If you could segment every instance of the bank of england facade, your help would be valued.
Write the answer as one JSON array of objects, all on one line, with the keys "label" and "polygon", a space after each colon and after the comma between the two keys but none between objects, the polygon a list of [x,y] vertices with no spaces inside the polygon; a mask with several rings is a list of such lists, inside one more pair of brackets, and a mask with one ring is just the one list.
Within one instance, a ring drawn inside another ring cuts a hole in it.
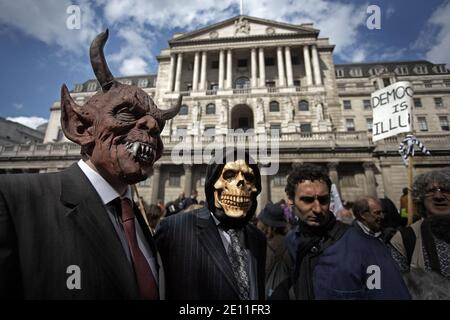
[{"label": "bank of england facade", "polygon": [[[182,190],[188,195],[192,189],[197,189],[202,200],[206,165],[200,161],[174,161],[173,151],[182,148],[198,155],[209,145],[238,142],[241,138],[236,132],[252,133],[243,143],[250,140],[257,145],[263,135],[267,146],[278,146],[277,172],[262,177],[262,191],[259,204],[283,199],[287,173],[298,163],[313,163],[326,166],[343,199],[352,201],[359,195],[368,194],[380,197],[388,196],[398,205],[401,189],[407,185],[407,171],[398,153],[398,147],[402,137],[394,137],[372,144],[371,131],[373,123],[370,93],[397,81],[410,81],[415,89],[413,119],[416,136],[431,150],[433,156],[425,156],[418,152],[415,158],[415,174],[436,168],[450,167],[450,74],[445,64],[420,61],[333,64],[334,45],[326,38],[322,38],[312,24],[295,25],[245,16],[238,16],[191,32],[174,34],[157,58],[159,63],[157,75],[139,75],[117,79],[124,83],[137,85],[153,97],[159,106],[166,106],[175,102],[180,93],[184,96],[180,114],[166,124],[162,137],[165,147],[164,155],[155,166],[152,175],[139,185],[140,195],[150,204],[158,200],[173,201]],[[79,147],[68,142],[61,133],[59,101],[52,106],[44,144],[0,146],[0,172],[44,172],[61,170],[79,159]],[[71,93],[77,103],[82,104],[100,88],[95,80],[90,80],[75,86]],[[276,143],[269,137],[278,135]]]}]

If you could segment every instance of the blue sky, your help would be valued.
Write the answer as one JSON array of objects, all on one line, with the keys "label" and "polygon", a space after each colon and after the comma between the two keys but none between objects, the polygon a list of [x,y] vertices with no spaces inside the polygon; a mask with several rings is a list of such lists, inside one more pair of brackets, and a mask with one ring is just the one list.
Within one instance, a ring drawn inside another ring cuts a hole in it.
[{"label": "blue sky", "polygon": [[[172,0],[21,0],[0,0],[0,116],[14,118],[33,127],[49,118],[51,105],[59,98],[61,84],[66,83],[71,90],[76,83],[81,83],[93,77],[88,58],[89,43],[98,32],[108,27],[110,31],[110,39],[105,50],[112,72],[117,76],[156,73],[158,64],[155,58],[162,48],[169,46],[167,42],[174,32],[190,31],[238,15],[240,0],[192,0],[188,1]],[[378,1],[348,0],[244,0],[244,13],[251,16],[297,24],[311,21],[321,31],[320,37],[329,37],[331,43],[336,45],[334,56],[335,63],[386,61],[426,59],[436,63],[450,63],[450,1],[436,0],[421,1],[417,0]],[[365,24],[369,16],[367,9],[369,5],[378,5],[381,11],[381,30],[369,30]],[[80,29],[70,30],[65,26],[69,15],[66,11],[70,5],[77,5],[80,10],[81,24]]]}]

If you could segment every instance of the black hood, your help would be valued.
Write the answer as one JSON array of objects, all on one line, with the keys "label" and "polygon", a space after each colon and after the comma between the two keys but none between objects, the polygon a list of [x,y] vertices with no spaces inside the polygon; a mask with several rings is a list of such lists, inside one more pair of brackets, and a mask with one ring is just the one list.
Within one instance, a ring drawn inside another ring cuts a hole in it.
[{"label": "black hood", "polygon": [[[205,191],[207,206],[208,208],[221,223],[222,226],[226,228],[240,228],[246,225],[252,218],[256,212],[257,204],[257,197],[261,191],[261,180],[260,171],[255,161],[247,152],[242,149],[232,148],[223,148],[222,153],[223,157],[218,159],[219,156],[216,152],[217,157],[213,157],[212,161],[208,165],[206,173],[205,186]],[[252,196],[252,205],[244,218],[231,218],[224,214],[223,209],[215,207],[214,194],[214,185],[218,178],[219,178],[225,164],[229,162],[233,162],[242,158],[253,170],[255,177],[255,184],[257,191]]]}]

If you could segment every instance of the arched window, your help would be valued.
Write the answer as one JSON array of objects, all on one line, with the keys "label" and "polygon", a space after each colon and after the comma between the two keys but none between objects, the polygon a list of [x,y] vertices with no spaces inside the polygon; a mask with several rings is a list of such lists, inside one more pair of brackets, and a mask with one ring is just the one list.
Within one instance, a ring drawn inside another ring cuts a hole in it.
[{"label": "arched window", "polygon": [[215,104],[211,103],[207,105],[206,108],[206,114],[215,114],[216,111]]},{"label": "arched window", "polygon": [[245,77],[241,77],[237,79],[236,78],[235,84],[235,88],[239,89],[243,89],[251,87],[250,86],[250,82],[249,78]]},{"label": "arched window", "polygon": [[179,115],[187,115],[188,113],[188,106],[184,104],[180,107]]},{"label": "arched window", "polygon": [[277,101],[271,101],[269,107],[269,111],[272,112],[278,112],[280,111],[279,104]]},{"label": "arched window", "polygon": [[308,101],[304,100],[300,100],[298,104],[298,107],[299,111],[309,111],[309,105]]}]

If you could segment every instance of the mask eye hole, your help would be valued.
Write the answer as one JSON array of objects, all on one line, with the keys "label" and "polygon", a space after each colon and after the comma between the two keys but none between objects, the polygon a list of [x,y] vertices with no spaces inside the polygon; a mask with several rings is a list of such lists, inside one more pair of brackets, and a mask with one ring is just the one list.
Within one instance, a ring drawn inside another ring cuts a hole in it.
[{"label": "mask eye hole", "polygon": [[227,180],[231,180],[232,179],[236,176],[236,172],[232,170],[226,170],[223,174],[223,179]]},{"label": "mask eye hole", "polygon": [[255,179],[254,175],[250,173],[244,173],[244,176],[247,181],[253,183]]},{"label": "mask eye hole", "polygon": [[119,120],[125,122],[130,122],[135,121],[141,117],[142,116],[139,112],[139,108],[137,108],[133,105],[129,103],[125,102],[117,106],[113,109],[113,115]]}]

